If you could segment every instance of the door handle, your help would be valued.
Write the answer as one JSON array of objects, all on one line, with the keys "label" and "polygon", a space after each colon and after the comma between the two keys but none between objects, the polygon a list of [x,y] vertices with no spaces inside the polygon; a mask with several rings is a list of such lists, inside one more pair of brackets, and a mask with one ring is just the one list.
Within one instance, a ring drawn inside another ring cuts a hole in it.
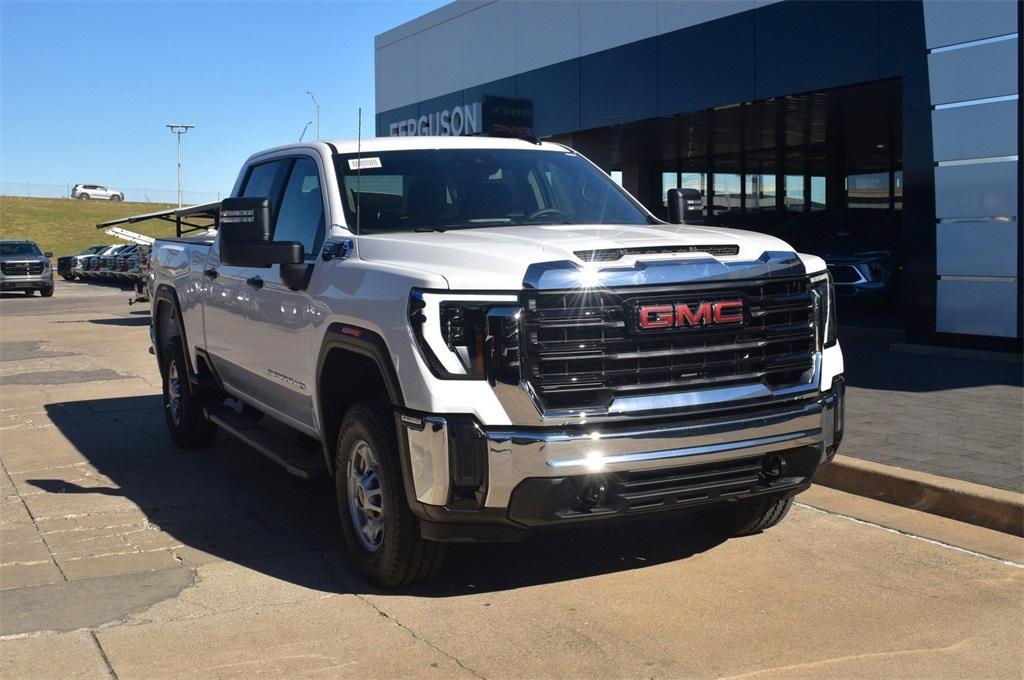
[{"label": "door handle", "polygon": [[204,278],[205,277],[212,280],[217,278],[218,274],[217,270],[213,269],[207,269],[203,271]]},{"label": "door handle", "polygon": [[258,289],[263,287],[263,282],[262,278],[258,276],[254,276],[246,279],[247,286],[248,285]]}]

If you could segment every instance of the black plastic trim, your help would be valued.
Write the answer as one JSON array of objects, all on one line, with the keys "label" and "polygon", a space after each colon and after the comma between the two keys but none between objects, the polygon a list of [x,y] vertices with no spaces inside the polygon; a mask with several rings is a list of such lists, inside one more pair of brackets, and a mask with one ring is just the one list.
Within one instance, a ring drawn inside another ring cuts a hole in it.
[{"label": "black plastic trim", "polygon": [[[326,431],[325,405],[322,400],[322,377],[324,365],[329,352],[334,349],[342,349],[370,358],[375,362],[387,388],[389,399],[393,405],[400,408],[404,406],[404,398],[399,380],[384,339],[373,331],[349,324],[337,322],[328,326],[321,344],[316,366],[316,396],[318,407],[318,418],[325,458],[329,470],[333,469],[333,450],[334,442],[326,440]],[[411,472],[405,476],[408,455],[402,454],[403,473],[408,487],[411,479]]]}]

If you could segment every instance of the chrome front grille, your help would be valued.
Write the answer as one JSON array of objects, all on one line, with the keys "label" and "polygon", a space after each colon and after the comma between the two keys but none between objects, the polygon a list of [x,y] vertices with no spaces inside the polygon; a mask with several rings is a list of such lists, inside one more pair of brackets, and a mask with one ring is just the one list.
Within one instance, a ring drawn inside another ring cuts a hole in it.
[{"label": "chrome front grille", "polygon": [[44,267],[44,263],[39,261],[31,262],[4,262],[0,265],[4,274],[12,276],[35,275],[42,274]]},{"label": "chrome front grille", "polygon": [[[816,343],[813,303],[806,277],[666,286],[557,291],[525,290],[523,372],[544,409],[602,409],[617,397],[677,392],[760,382],[773,389],[797,384],[813,366]],[[631,316],[640,305],[698,304],[705,301],[741,298],[746,308],[746,321],[741,325],[639,330]]]}]

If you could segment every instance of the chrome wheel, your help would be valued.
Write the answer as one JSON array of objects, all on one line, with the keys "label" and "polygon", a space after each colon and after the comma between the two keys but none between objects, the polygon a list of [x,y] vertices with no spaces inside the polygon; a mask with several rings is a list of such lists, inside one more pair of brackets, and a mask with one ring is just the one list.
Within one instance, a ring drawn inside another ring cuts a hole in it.
[{"label": "chrome wheel", "polygon": [[182,389],[181,378],[179,374],[177,361],[171,361],[168,367],[167,386],[167,407],[169,410],[172,422],[176,426],[181,425],[182,409]]},{"label": "chrome wheel", "polygon": [[371,552],[379,549],[383,541],[384,531],[384,520],[383,491],[379,464],[370,445],[365,440],[357,440],[349,452],[347,468],[347,493],[351,519],[357,535],[363,546]]}]

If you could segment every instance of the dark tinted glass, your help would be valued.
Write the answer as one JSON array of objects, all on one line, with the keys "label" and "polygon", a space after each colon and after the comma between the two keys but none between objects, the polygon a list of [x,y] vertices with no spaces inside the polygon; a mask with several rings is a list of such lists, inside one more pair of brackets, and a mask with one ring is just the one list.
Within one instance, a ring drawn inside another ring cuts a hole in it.
[{"label": "dark tinted glass", "polygon": [[281,163],[281,161],[274,161],[255,166],[251,169],[242,194],[243,197],[270,197],[270,192],[273,186],[273,183]]},{"label": "dark tinted glass", "polygon": [[6,243],[0,243],[0,255],[4,256],[9,255],[41,256],[42,254],[35,243],[27,242],[8,242]]},{"label": "dark tinted glass", "polygon": [[282,199],[274,233],[274,241],[297,241],[302,243],[307,254],[314,253],[323,235],[325,222],[321,187],[317,167],[311,159],[302,158],[295,161]]},{"label": "dark tinted glass", "polygon": [[650,224],[648,215],[610,177],[573,152],[556,151],[471,149],[401,151],[362,154],[360,173],[355,155],[338,156],[336,160],[348,225],[356,225],[357,193],[360,216],[360,229],[363,233],[548,224]]}]

